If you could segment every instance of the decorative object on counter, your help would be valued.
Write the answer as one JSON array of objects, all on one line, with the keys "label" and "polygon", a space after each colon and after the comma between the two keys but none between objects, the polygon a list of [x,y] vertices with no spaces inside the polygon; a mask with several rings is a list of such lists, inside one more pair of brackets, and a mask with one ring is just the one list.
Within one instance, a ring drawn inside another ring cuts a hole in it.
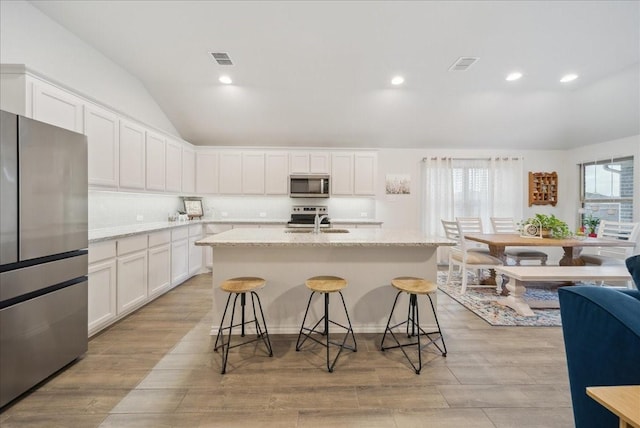
[{"label": "decorative object on counter", "polygon": [[386,194],[410,194],[410,186],[411,182],[409,174],[387,174],[385,184]]},{"label": "decorative object on counter", "polygon": [[600,218],[596,217],[595,218],[592,214],[588,214],[583,220],[583,224],[587,230],[588,236],[593,237],[597,237],[597,230],[600,223]]},{"label": "decorative object on counter", "polygon": [[539,238],[567,238],[573,235],[569,228],[567,223],[559,219],[552,214],[551,215],[541,214],[535,214],[535,217],[531,217],[521,222],[522,228],[522,236],[534,234],[535,235],[540,235]]},{"label": "decorative object on counter", "polygon": [[556,206],[558,198],[558,178],[556,172],[547,173],[543,172],[529,172],[529,206],[536,205],[549,205]]},{"label": "decorative object on counter", "polygon": [[187,214],[189,220],[196,218],[201,218],[204,212],[202,202],[202,198],[198,197],[182,197],[184,205],[186,216]]}]

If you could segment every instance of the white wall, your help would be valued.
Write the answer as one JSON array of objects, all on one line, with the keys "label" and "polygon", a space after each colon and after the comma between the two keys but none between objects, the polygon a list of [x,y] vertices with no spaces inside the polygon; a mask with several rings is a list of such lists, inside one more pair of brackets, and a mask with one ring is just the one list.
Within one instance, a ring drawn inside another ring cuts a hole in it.
[{"label": "white wall", "polygon": [[0,64],[24,64],[30,69],[45,75],[50,79],[73,89],[78,93],[95,100],[144,123],[160,129],[179,137],[177,131],[140,81],[99,52],[42,13],[29,3],[21,0],[9,1],[1,0],[0,5]]}]

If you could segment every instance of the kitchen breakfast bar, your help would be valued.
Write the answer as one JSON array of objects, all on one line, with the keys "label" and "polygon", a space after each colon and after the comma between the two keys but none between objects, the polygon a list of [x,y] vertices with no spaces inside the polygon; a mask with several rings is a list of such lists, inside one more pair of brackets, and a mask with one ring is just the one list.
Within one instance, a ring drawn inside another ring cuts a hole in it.
[{"label": "kitchen breakfast bar", "polygon": [[[235,229],[211,236],[196,242],[198,246],[211,246],[213,250],[212,280],[213,284],[213,321],[212,334],[217,333],[219,320],[224,308],[226,295],[219,287],[221,282],[232,277],[256,276],[264,278],[268,284],[259,293],[270,333],[298,333],[310,292],[303,283],[307,278],[319,275],[339,276],[347,280],[348,286],[343,292],[355,333],[383,332],[396,291],[389,285],[392,278],[402,276],[416,276],[435,282],[437,278],[436,249],[440,246],[449,246],[455,243],[443,237],[425,235],[421,231],[398,229],[326,229],[317,234],[312,231],[281,228],[261,228],[257,229]],[[428,328],[435,327],[435,321],[429,311],[425,311],[420,324]],[[322,314],[321,299],[317,298],[312,308],[314,315]],[[399,303],[406,309],[408,300],[406,294]],[[341,310],[336,310],[335,319],[343,322]],[[405,311],[395,311],[406,316]]]}]

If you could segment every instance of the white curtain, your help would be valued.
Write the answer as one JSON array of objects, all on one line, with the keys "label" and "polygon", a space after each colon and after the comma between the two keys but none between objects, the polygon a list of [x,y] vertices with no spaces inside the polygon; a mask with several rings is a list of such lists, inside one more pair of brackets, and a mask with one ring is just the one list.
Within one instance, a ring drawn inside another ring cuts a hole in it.
[{"label": "white curtain", "polygon": [[423,194],[423,230],[430,235],[439,235],[444,236],[444,231],[441,223],[441,219],[452,219],[454,214],[453,191],[453,171],[451,158],[424,158],[422,166],[422,174],[424,179]]},{"label": "white curtain", "polygon": [[521,158],[511,158],[505,157],[491,159],[490,171],[492,176],[491,202],[492,210],[492,216],[497,217],[513,217],[517,223],[522,220],[524,199],[524,182],[523,162]]},{"label": "white curtain", "polygon": [[521,221],[523,209],[523,163],[521,158],[501,157],[478,159],[423,158],[424,191],[423,196],[423,230],[429,234],[444,235],[440,219],[452,220],[456,217],[481,217],[486,233],[491,232],[490,217],[512,217],[517,221]]}]

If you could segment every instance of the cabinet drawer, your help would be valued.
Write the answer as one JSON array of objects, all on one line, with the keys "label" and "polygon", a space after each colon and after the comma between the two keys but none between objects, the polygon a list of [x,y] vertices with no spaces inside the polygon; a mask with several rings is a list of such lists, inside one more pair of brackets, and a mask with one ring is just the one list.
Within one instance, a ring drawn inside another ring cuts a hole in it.
[{"label": "cabinet drawer", "polygon": [[178,227],[180,228],[176,228],[171,231],[171,237],[172,241],[175,241],[185,239],[188,237],[188,227]]},{"label": "cabinet drawer", "polygon": [[89,249],[88,262],[89,264],[103,260],[116,257],[116,243],[115,239],[110,241],[105,241],[101,242],[93,243],[89,245]]},{"label": "cabinet drawer", "polygon": [[120,239],[118,240],[117,251],[118,256],[120,256],[131,253],[137,251],[143,250],[147,248],[147,234],[142,234]]},{"label": "cabinet drawer", "polygon": [[188,229],[189,231],[189,236],[198,236],[202,235],[203,231],[203,227],[202,224],[198,224],[194,225],[189,225]]},{"label": "cabinet drawer", "polygon": [[171,233],[169,230],[161,231],[148,234],[148,244],[149,248],[168,243],[171,241]]}]

